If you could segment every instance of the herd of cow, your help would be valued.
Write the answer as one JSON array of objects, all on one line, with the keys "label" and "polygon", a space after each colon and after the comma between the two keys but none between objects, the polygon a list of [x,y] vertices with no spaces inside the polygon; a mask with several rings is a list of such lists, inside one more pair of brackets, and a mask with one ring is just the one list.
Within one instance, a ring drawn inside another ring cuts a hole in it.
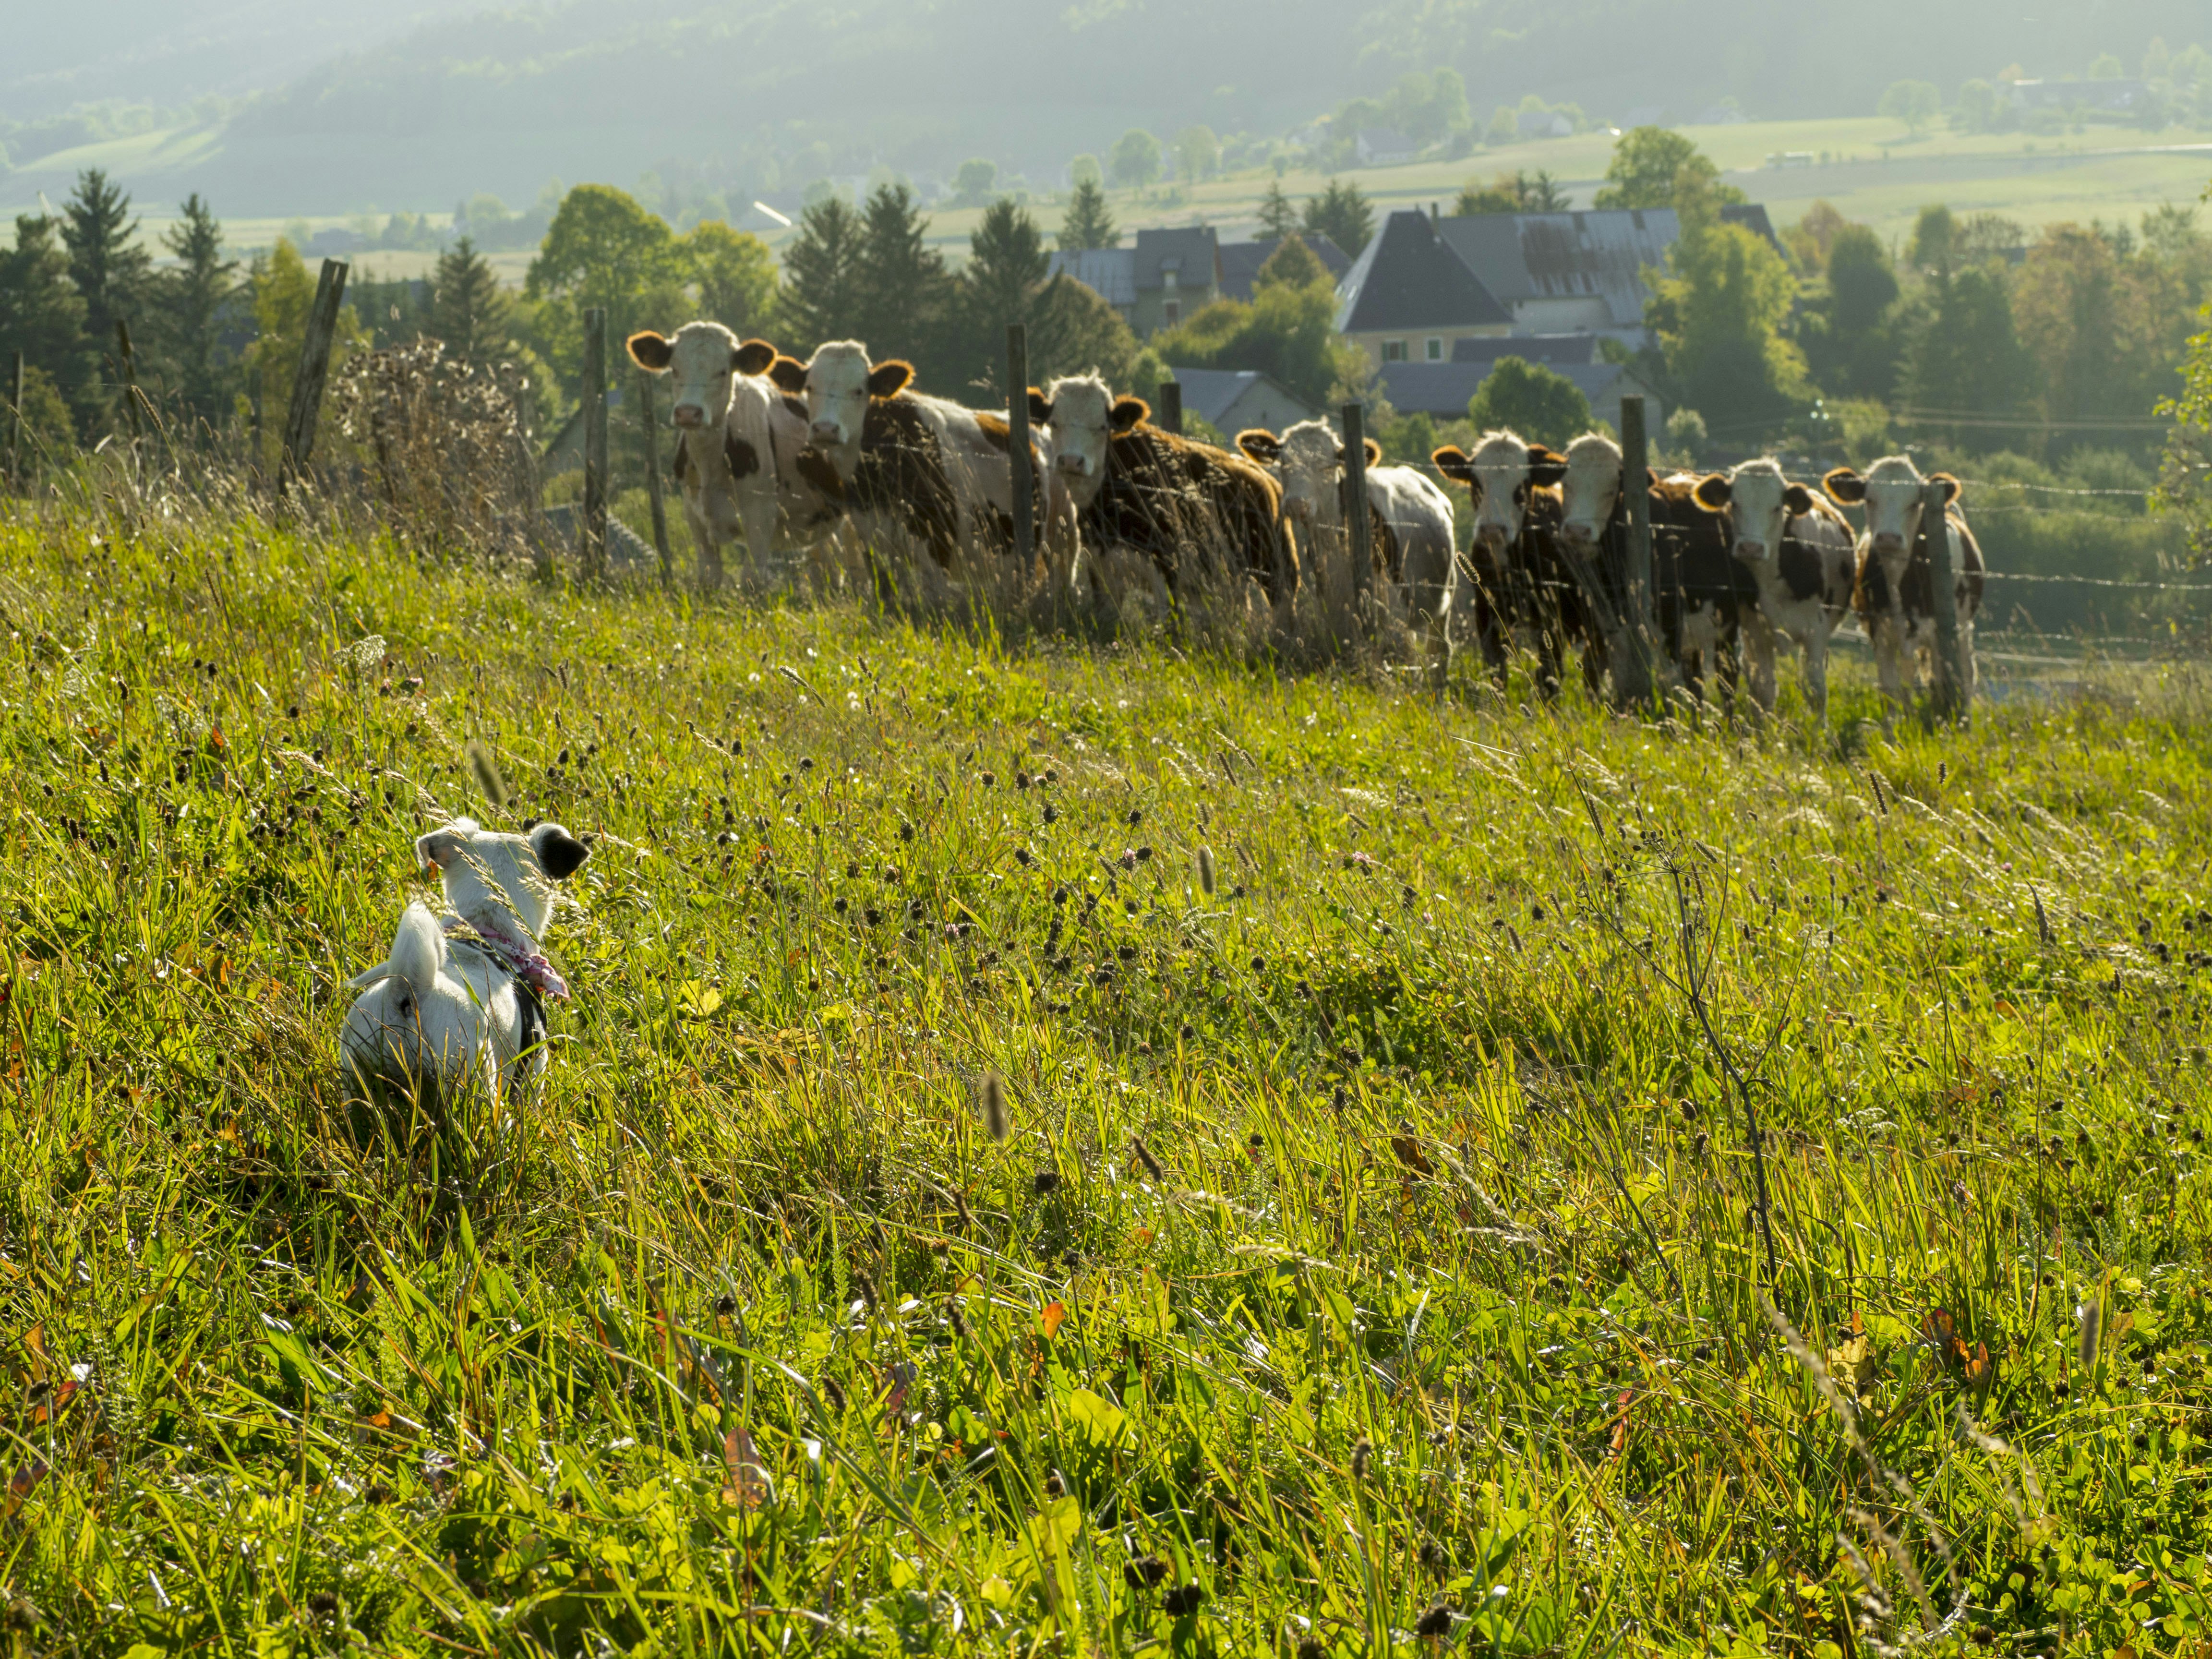
[{"label": "herd of cow", "polygon": [[[720,573],[722,547],[743,541],[756,569],[767,569],[777,547],[808,551],[842,538],[957,585],[1014,550],[1015,476],[1009,419],[916,392],[906,362],[875,363],[858,342],[824,343],[804,363],[713,323],[693,322],[670,336],[641,331],[627,343],[636,364],[672,378],[677,477],[704,575]],[[1778,645],[1802,653],[1808,702],[1826,718],[1827,646],[1835,629],[1856,612],[1875,648],[1883,692],[1902,702],[1935,638],[1934,586],[1918,525],[1927,483],[1942,484],[1967,694],[1984,568],[1948,474],[1924,479],[1910,459],[1892,456],[1861,474],[1841,467],[1809,489],[1769,460],[1748,461],[1726,474],[1650,476],[1645,483],[1653,547],[1653,603],[1664,671],[1692,689],[1742,662],[1759,705],[1774,707]],[[1075,592],[1108,568],[1139,568],[1170,606],[1196,580],[1255,581],[1285,629],[1303,575],[1344,547],[1349,489],[1342,444],[1322,422],[1240,434],[1230,451],[1160,429],[1142,399],[1116,395],[1096,375],[1065,377],[1028,392],[1038,555],[1054,592]],[[1534,650],[1540,686],[1554,691],[1571,647],[1594,690],[1625,657],[1629,502],[1620,445],[1591,433],[1559,452],[1496,431],[1469,453],[1446,447],[1431,458],[1438,473],[1470,490],[1474,535],[1466,553],[1456,552],[1452,502],[1429,475],[1366,453],[1373,591],[1422,642],[1430,676],[1441,684],[1463,618],[1491,671],[1501,676],[1516,647]],[[1856,532],[1841,507],[1863,507],[1865,529]]]}]

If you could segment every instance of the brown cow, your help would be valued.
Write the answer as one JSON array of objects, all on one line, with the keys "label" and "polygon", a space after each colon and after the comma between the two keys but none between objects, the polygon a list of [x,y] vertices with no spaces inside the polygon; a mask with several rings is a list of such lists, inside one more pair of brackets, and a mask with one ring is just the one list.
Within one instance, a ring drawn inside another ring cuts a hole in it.
[{"label": "brown cow", "polygon": [[1841,505],[1863,504],[1867,526],[1857,544],[1857,582],[1853,602],[1875,648],[1881,688],[1886,697],[1900,705],[1918,676],[1917,656],[1924,649],[1935,663],[1934,587],[1929,563],[1919,536],[1924,483],[1940,483],[1945,487],[1946,514],[1963,659],[1962,696],[1971,697],[1978,679],[1973,646],[1974,623],[1983,595],[1984,565],[1978,544],[1956,506],[1960,491],[1960,481],[1943,472],[1924,479],[1911,459],[1896,455],[1877,460],[1863,477],[1848,466],[1827,473],[1822,485],[1830,497]]}]

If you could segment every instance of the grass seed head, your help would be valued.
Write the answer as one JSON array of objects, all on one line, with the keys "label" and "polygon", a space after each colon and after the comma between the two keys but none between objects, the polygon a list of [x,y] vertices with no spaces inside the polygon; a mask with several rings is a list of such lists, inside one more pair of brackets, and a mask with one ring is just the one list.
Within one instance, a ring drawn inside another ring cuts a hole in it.
[{"label": "grass seed head", "polygon": [[2099,1300],[2091,1297],[2077,1307],[2079,1331],[2078,1361],[2084,1370],[2094,1367],[2099,1354],[2101,1328],[2101,1308]]},{"label": "grass seed head", "polygon": [[465,754],[470,769],[488,806],[495,812],[504,812],[511,802],[508,788],[489,747],[477,739],[471,739],[465,746]]},{"label": "grass seed head", "polygon": [[1373,1450],[1371,1442],[1364,1435],[1355,1443],[1352,1455],[1352,1474],[1355,1480],[1364,1481],[1367,1475]]},{"label": "grass seed head", "polygon": [[1198,854],[1198,867],[1200,887],[1205,895],[1210,897],[1215,895],[1217,882],[1214,858],[1209,847],[1200,846]]},{"label": "grass seed head", "polygon": [[1141,1137],[1133,1138],[1132,1146],[1134,1156],[1153,1182],[1164,1181],[1164,1170]]},{"label": "grass seed head", "polygon": [[979,1105],[988,1132],[994,1141],[1004,1141],[1009,1134],[1009,1122],[1002,1079],[995,1071],[987,1071],[981,1077],[979,1085]]}]

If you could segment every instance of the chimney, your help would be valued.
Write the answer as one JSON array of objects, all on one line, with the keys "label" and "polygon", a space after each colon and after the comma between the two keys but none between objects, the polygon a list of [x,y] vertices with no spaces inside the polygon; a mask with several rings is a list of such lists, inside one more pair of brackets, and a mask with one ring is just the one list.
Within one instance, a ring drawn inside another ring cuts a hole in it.
[{"label": "chimney", "polygon": [[1433,200],[1431,204],[1431,216],[1432,224],[1436,223],[1439,217],[1439,204]]}]

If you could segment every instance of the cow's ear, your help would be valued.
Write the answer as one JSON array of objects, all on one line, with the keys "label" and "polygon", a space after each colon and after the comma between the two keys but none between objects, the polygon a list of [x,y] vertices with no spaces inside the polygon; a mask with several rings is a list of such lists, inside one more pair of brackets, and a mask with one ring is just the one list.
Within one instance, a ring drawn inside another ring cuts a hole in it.
[{"label": "cow's ear", "polygon": [[1784,501],[1786,514],[1793,517],[1808,514],[1815,511],[1815,499],[1809,489],[1801,483],[1790,483],[1785,489]]},{"label": "cow's ear", "polygon": [[802,394],[806,388],[807,367],[798,361],[787,356],[778,355],[767,369],[769,378],[780,390],[791,394]]},{"label": "cow's ear", "polygon": [[1276,434],[1263,428],[1252,428],[1238,433],[1235,440],[1237,447],[1247,458],[1263,465],[1273,465],[1279,459],[1280,445]]},{"label": "cow's ear", "polygon": [[1850,467],[1838,467],[1825,475],[1822,480],[1822,487],[1830,498],[1839,504],[1849,505],[1863,502],[1865,496],[1864,479]]},{"label": "cow's ear", "polygon": [[1128,433],[1147,419],[1151,412],[1149,404],[1140,398],[1126,395],[1116,399],[1109,410],[1109,426],[1115,433]]},{"label": "cow's ear", "polygon": [[1959,498],[1961,489],[1960,481],[1948,472],[1937,472],[1930,476],[1929,482],[1941,483],[1944,488],[1944,499],[1947,506],[1955,503]]},{"label": "cow's ear", "polygon": [[646,330],[632,334],[625,343],[629,357],[640,367],[653,373],[665,372],[672,360],[673,341],[654,331]]},{"label": "cow's ear", "polygon": [[902,360],[894,359],[875,367],[868,377],[866,384],[869,393],[874,398],[889,398],[905,390],[913,380],[915,373],[911,365]]},{"label": "cow's ear", "polygon": [[1382,465],[1382,452],[1378,443],[1370,438],[1363,441],[1366,465],[1370,468]]},{"label": "cow's ear", "polygon": [[589,846],[570,835],[562,824],[550,821],[535,827],[529,834],[530,843],[546,874],[555,881],[567,880],[585,861],[589,854]]},{"label": "cow's ear", "polygon": [[1565,456],[1538,443],[1528,446],[1528,480],[1534,487],[1547,487],[1560,483],[1565,476],[1568,463]]},{"label": "cow's ear", "polygon": [[732,354],[732,367],[738,373],[749,376],[758,376],[769,368],[779,355],[774,346],[763,340],[751,339],[744,342],[736,348]]},{"label": "cow's ear", "polygon": [[1431,458],[1432,465],[1445,477],[1472,485],[1477,482],[1471,461],[1465,453],[1457,446],[1444,446],[1433,451]]},{"label": "cow's ear", "polygon": [[1030,418],[1032,423],[1039,425],[1049,424],[1052,415],[1052,405],[1044,397],[1040,389],[1033,386],[1028,388],[1027,394]]},{"label": "cow's ear", "polygon": [[1692,492],[1692,499],[1698,507],[1709,513],[1717,514],[1727,508],[1732,501],[1732,485],[1730,480],[1723,475],[1714,473],[1699,479]]}]

